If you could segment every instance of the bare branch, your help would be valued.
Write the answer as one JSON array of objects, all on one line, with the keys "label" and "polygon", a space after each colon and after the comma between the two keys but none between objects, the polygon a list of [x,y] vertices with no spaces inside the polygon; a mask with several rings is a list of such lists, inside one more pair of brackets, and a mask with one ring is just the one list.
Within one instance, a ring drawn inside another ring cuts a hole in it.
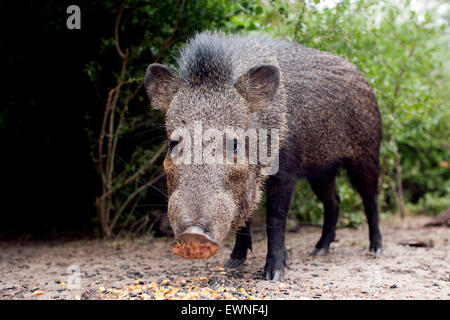
[{"label": "bare branch", "polygon": [[[114,133],[114,136],[112,146],[112,155],[113,159],[110,161],[114,161],[114,156],[116,151],[119,135],[121,131],[121,128],[123,124],[125,117],[125,112],[128,105],[131,100],[132,100],[143,85],[142,81],[137,87],[131,94],[126,97],[122,107],[121,112],[119,117],[119,121]],[[113,164],[110,166],[113,167]]]},{"label": "bare branch", "polygon": [[115,28],[115,34],[114,32],[115,39],[115,43],[116,49],[119,55],[122,59],[125,59],[126,56],[124,52],[121,50],[119,42],[119,30],[120,22],[123,12],[125,8],[125,0],[122,4],[121,8],[120,8],[116,19]]},{"label": "bare branch", "polygon": [[124,224],[126,225],[129,221],[131,218],[133,213],[137,206],[137,205],[139,202],[142,196],[142,194],[139,194],[136,199],[131,209],[128,214],[126,219],[125,220]]},{"label": "bare branch", "polygon": [[112,188],[108,191],[103,194],[102,194],[101,198],[103,198],[107,197],[121,188],[125,186],[134,181],[137,177],[151,166],[157,159],[166,148],[166,144],[163,144],[161,147],[152,158],[152,159],[142,166],[130,177],[122,183]]},{"label": "bare branch", "polygon": [[[110,187],[112,183],[112,176],[114,171],[114,167],[115,153],[117,142],[118,128],[114,128],[114,121],[115,111],[120,95],[120,91],[121,87],[124,82],[120,82],[113,100],[111,104],[112,104],[111,109],[109,133],[108,139],[107,166],[107,179]],[[123,60],[121,72],[120,76],[121,80],[123,80],[126,70],[128,59],[128,48],[127,50],[127,54]]]},{"label": "bare branch", "polygon": [[396,191],[397,195],[397,199],[400,215],[402,219],[403,219],[405,215],[404,208],[404,203],[403,188],[401,174],[402,176],[402,169],[400,161],[400,156],[395,148],[394,148],[393,152],[395,156],[396,163],[397,183],[397,187]]},{"label": "bare branch", "polygon": [[97,163],[99,170],[100,175],[103,183],[103,187],[105,187],[106,183],[106,178],[104,174],[103,165],[103,143],[105,135],[106,127],[106,125],[110,111],[112,98],[114,94],[117,89],[117,87],[112,89],[108,92],[108,97],[104,114],[101,127],[100,132],[98,147],[98,156]]},{"label": "bare branch", "polygon": [[140,187],[131,194],[123,204],[119,210],[117,212],[112,220],[110,225],[110,229],[113,230],[115,225],[116,224],[118,219],[131,200],[138,195],[144,190],[157,181],[165,175],[165,171],[161,171],[163,172],[156,177],[152,179],[145,184]]}]

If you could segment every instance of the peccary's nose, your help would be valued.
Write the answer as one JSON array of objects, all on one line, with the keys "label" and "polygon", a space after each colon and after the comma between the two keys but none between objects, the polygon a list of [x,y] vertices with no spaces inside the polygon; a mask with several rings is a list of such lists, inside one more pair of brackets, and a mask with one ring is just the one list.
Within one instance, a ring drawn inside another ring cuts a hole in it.
[{"label": "peccary's nose", "polygon": [[178,255],[186,259],[206,259],[212,256],[217,252],[219,247],[217,243],[213,240],[203,228],[197,225],[191,225],[186,228],[182,233],[178,235],[174,241],[171,246],[173,252]]}]

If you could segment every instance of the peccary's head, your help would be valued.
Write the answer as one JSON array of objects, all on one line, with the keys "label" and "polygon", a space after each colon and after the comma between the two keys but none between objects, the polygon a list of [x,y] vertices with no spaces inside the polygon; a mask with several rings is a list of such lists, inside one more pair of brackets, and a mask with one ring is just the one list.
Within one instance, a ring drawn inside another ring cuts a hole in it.
[{"label": "peccary's head", "polygon": [[152,106],[164,112],[166,116],[166,128],[170,146],[164,162],[164,169],[166,173],[169,199],[168,206],[168,216],[176,238],[172,248],[175,253],[185,258],[208,258],[213,255],[229,232],[243,224],[258,204],[261,192],[261,183],[260,164],[249,161],[250,151],[248,142],[252,138],[238,134],[252,127],[252,114],[269,105],[278,89],[280,75],[278,69],[271,65],[263,65],[251,68],[237,79],[233,79],[231,67],[225,61],[203,61],[198,59],[181,69],[179,73],[159,64],[153,64],[148,67],[145,79],[145,87]]}]

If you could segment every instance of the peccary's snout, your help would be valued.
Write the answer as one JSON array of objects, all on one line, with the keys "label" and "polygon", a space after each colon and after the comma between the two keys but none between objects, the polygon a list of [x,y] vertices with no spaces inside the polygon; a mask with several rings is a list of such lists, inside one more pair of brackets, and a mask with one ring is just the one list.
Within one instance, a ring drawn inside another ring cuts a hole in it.
[{"label": "peccary's snout", "polygon": [[[231,229],[233,220],[235,216],[236,208],[230,194],[219,188],[206,188],[200,192],[198,190],[198,185],[211,187],[212,182],[207,183],[200,180],[206,179],[200,173],[196,175],[196,179],[201,181],[199,184],[195,184],[181,180],[180,184],[183,186],[171,193],[169,197],[168,208],[168,216],[170,223],[175,235],[175,240],[170,247],[174,253],[186,259],[208,259],[216,253]],[[188,175],[183,177],[192,177]]]},{"label": "peccary's snout", "polygon": [[214,255],[218,251],[219,247],[216,241],[214,241],[209,233],[202,226],[196,225],[188,225],[183,232],[177,235],[175,240],[171,246],[173,252],[178,255],[186,259],[206,259]]}]

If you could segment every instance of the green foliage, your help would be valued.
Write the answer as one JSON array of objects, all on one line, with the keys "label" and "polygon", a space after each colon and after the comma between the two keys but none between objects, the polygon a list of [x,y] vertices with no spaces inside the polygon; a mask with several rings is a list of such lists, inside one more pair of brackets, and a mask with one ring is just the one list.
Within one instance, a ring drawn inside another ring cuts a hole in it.
[{"label": "green foliage", "polygon": [[446,184],[442,186],[436,191],[432,192],[428,192],[415,203],[411,203],[407,206],[414,212],[421,214],[432,215],[436,215],[445,210],[450,208],[450,183],[447,179]]},{"label": "green foliage", "polygon": [[[360,225],[364,220],[363,207],[361,199],[356,193],[349,183],[348,179],[342,172],[337,178],[336,182],[340,200],[340,211],[341,209],[340,220],[337,226],[342,226],[355,227]],[[294,198],[291,205],[290,214],[297,217],[302,221],[306,221],[318,225],[322,224],[323,214],[323,207],[321,202],[317,200],[308,183],[306,180],[300,180],[297,184]]]}]

